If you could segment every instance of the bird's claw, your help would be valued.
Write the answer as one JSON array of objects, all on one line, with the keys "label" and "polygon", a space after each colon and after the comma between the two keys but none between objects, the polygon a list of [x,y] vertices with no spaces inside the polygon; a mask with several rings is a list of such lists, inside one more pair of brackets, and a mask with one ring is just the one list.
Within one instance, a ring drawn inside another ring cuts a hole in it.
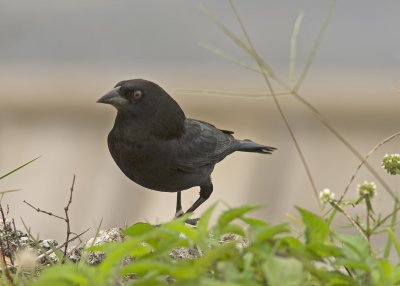
[{"label": "bird's claw", "polygon": [[187,218],[189,219],[185,220],[185,223],[193,226],[196,226],[198,221],[199,221],[200,218]]}]

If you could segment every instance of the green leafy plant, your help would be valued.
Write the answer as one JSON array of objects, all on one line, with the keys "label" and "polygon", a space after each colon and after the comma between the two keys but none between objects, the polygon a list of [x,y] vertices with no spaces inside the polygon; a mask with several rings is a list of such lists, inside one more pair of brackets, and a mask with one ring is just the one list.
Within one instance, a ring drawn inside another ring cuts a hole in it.
[{"label": "green leafy plant", "polygon": [[[390,262],[387,257],[376,255],[370,243],[362,236],[339,233],[331,228],[328,220],[302,208],[297,208],[303,225],[293,232],[289,223],[273,225],[248,215],[256,206],[246,206],[230,209],[222,213],[212,226],[209,222],[215,206],[211,206],[201,217],[198,227],[194,228],[184,223],[187,216],[159,226],[142,223],[134,224],[123,231],[126,236],[125,241],[108,243],[87,249],[87,251],[103,251],[106,255],[105,260],[98,266],[89,266],[82,262],[78,264],[70,263],[58,264],[43,271],[35,285],[117,285],[164,285],[168,282],[174,285],[395,285],[400,283],[400,266]],[[170,254],[175,250],[184,248],[194,249],[197,254],[195,258],[178,259]],[[390,242],[399,247],[399,241],[391,234]],[[400,257],[399,248],[396,254]]]}]

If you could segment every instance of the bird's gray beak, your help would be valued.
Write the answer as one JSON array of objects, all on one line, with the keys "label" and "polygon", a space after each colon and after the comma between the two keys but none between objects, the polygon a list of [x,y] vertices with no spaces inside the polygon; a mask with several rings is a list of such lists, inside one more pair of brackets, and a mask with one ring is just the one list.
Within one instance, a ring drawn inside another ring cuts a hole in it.
[{"label": "bird's gray beak", "polygon": [[116,87],[114,88],[103,96],[98,100],[97,99],[97,103],[101,103],[114,105],[115,107],[122,106],[127,103],[127,99],[120,95],[119,91],[120,87]]}]

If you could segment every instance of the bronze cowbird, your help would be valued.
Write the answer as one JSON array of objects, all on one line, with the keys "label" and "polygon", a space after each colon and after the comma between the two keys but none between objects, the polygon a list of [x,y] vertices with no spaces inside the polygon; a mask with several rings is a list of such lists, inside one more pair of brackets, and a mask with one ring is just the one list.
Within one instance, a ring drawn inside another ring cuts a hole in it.
[{"label": "bronze cowbird", "polygon": [[200,196],[186,212],[193,212],[210,197],[213,190],[213,185],[210,177],[216,163],[224,159],[228,155],[236,151],[270,154],[276,148],[258,144],[250,140],[237,140],[232,136],[233,132],[219,129],[208,123],[203,121],[187,118],[177,102],[163,89],[155,83],[141,79],[133,79],[118,82],[113,89],[98,100],[99,103],[112,104],[117,110],[117,114],[113,128],[108,136],[108,146],[111,154],[116,163],[125,175],[133,181],[142,186],[156,191],[167,192],[177,192],[176,216],[182,215],[181,200],[181,191],[188,189],[195,186],[200,186]]}]

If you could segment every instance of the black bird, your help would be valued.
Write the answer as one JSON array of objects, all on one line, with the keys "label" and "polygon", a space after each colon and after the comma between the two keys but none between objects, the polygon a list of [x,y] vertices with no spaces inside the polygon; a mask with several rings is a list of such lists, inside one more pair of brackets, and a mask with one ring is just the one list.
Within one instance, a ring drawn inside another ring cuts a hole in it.
[{"label": "black bird", "polygon": [[163,89],[155,83],[141,79],[134,79],[118,82],[112,90],[100,98],[97,102],[113,105],[117,110],[117,114],[113,128],[108,136],[108,146],[111,154],[116,163],[125,175],[133,181],[142,186],[156,191],[167,192],[177,192],[176,216],[182,215],[181,198],[181,191],[196,186],[200,186],[200,196],[186,212],[193,212],[210,197],[213,190],[213,185],[210,177],[216,163],[224,159],[228,155],[236,151],[270,154],[276,148],[258,144],[250,140],[237,140],[232,136],[233,132],[216,128],[215,126],[203,121],[187,118],[177,102]]}]

